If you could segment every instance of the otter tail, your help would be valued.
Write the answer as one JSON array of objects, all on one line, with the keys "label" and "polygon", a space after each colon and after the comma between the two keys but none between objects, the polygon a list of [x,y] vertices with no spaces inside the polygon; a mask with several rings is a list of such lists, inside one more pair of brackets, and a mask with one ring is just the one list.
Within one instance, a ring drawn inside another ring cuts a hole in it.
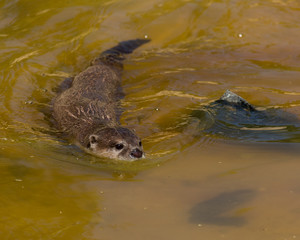
[{"label": "otter tail", "polygon": [[122,62],[125,58],[124,55],[132,53],[135,49],[144,44],[150,41],[149,39],[136,39],[134,40],[123,41],[118,44],[118,45],[103,52],[101,54],[99,58],[97,58],[95,64],[100,63],[97,61],[99,61],[106,64],[119,67],[122,67]]}]

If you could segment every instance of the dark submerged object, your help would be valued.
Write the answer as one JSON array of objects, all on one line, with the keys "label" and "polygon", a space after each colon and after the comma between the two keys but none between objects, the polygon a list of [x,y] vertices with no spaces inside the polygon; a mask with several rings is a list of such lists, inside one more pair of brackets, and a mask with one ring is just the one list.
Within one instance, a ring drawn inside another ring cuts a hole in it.
[{"label": "dark submerged object", "polygon": [[125,59],[123,54],[130,54],[138,47],[150,41],[146,39],[137,39],[128,41],[121,42],[116,46],[103,52],[98,58],[93,61],[91,66],[79,74],[74,78],[68,78],[62,84],[63,91],[55,98],[53,106],[53,116],[59,129],[64,133],[74,140],[76,144],[84,148],[88,152],[98,156],[124,160],[135,160],[144,157],[141,141],[134,132],[124,127],[120,126],[119,119],[120,114],[119,107],[119,101],[123,94],[121,87],[121,75],[123,67],[122,62]]},{"label": "dark submerged object", "polygon": [[244,141],[251,141],[270,142],[274,141],[279,142],[300,142],[300,126],[298,118],[291,114],[278,109],[274,109],[258,110],[244,99],[231,91],[227,90],[221,98],[212,103],[200,110],[194,110],[191,115],[192,119],[197,119],[200,123],[201,132],[208,133],[209,134],[222,136],[226,138],[236,139]]}]

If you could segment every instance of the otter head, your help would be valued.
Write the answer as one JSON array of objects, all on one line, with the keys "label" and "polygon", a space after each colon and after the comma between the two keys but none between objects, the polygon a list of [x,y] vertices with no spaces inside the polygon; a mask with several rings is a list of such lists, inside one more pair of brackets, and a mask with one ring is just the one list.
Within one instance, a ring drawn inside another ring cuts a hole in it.
[{"label": "otter head", "polygon": [[141,141],[133,132],[126,128],[120,127],[110,128],[112,127],[108,127],[99,130],[92,134],[88,138],[88,142],[86,146],[91,153],[100,157],[104,157],[123,160],[131,161],[139,159],[144,157],[144,154]]}]

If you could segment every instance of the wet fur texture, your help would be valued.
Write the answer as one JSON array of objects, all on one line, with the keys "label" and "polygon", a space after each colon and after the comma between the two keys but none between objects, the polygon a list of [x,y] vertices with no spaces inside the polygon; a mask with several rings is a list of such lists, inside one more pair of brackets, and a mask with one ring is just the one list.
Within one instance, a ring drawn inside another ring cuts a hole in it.
[{"label": "wet fur texture", "polygon": [[[140,158],[144,155],[140,140],[131,130],[120,126],[119,121],[120,112],[119,101],[122,95],[121,83],[122,63],[124,54],[131,53],[134,49],[149,41],[142,39],[137,39],[119,43],[121,44],[104,52],[94,61],[92,65],[72,79],[68,79],[62,85],[67,89],[58,95],[54,101],[53,108],[53,116],[59,129],[75,140],[76,143],[84,148],[89,152],[102,157],[125,159],[131,159]],[[117,149],[116,145],[122,144],[123,149]]]}]

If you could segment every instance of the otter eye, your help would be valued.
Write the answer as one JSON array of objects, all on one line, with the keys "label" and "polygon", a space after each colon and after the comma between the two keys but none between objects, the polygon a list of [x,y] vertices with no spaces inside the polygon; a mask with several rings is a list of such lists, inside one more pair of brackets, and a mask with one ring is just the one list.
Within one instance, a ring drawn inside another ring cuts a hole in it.
[{"label": "otter eye", "polygon": [[118,151],[119,150],[123,149],[124,145],[122,144],[116,144],[115,147]]},{"label": "otter eye", "polygon": [[142,142],[140,140],[139,144],[140,148],[142,146]]}]

